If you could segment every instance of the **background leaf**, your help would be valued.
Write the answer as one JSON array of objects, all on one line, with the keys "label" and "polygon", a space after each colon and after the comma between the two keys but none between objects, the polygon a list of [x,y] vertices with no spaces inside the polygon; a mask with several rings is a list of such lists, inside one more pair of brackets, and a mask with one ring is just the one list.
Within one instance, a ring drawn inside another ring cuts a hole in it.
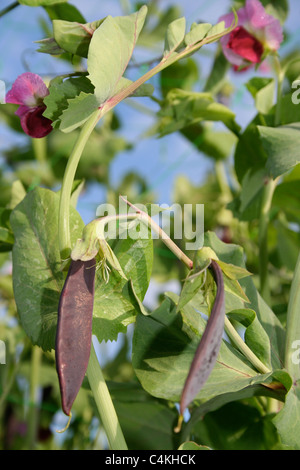
[{"label": "background leaf", "polygon": [[[60,270],[61,264],[59,248],[57,240],[58,220],[58,210],[59,198],[57,194],[47,189],[41,188],[36,188],[28,194],[18,206],[13,210],[10,220],[15,239],[13,250],[13,288],[18,312],[22,326],[34,344],[39,345],[44,350],[54,349],[56,331],[57,313],[59,299],[64,280],[64,273]],[[72,229],[71,234],[73,243],[82,234],[83,223],[77,212],[71,206],[70,210]]]},{"label": "background leaf", "polygon": [[94,33],[89,47],[88,58],[87,62],[88,66],[89,78],[95,87],[95,94],[99,104],[103,103],[113,95],[118,84],[124,73],[130,59],[139,35],[144,23],[147,12],[147,7],[143,6],[138,12],[128,16],[112,18],[111,15],[107,17],[99,28]]}]

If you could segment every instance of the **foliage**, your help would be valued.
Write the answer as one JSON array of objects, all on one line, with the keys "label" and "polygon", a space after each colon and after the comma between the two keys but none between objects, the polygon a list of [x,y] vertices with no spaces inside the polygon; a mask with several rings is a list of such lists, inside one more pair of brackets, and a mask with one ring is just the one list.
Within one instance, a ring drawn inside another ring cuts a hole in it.
[{"label": "foliage", "polygon": [[[10,147],[3,150],[0,178],[0,289],[4,313],[0,322],[0,338],[6,349],[0,369],[1,449],[99,449],[114,448],[103,408],[107,406],[108,420],[116,419],[121,438],[130,450],[243,450],[300,449],[299,337],[300,221],[300,115],[293,84],[299,76],[299,51],[263,51],[268,65],[267,73],[257,66],[243,72],[231,70],[219,42],[237,26],[237,12],[232,12],[234,22],[229,26],[215,18],[214,24],[196,21],[189,26],[177,2],[165,10],[153,0],[144,5],[132,1],[132,12],[104,16],[88,22],[76,7],[62,0],[21,0],[11,8],[40,7],[48,22],[42,26],[45,39],[37,41],[37,52],[69,67],[70,73],[47,80],[48,94],[43,96],[44,116],[52,122],[53,130],[40,140],[24,135],[13,103],[0,105],[1,126],[12,135]],[[70,261],[78,245],[86,257],[95,249],[97,265],[93,315],[94,348],[99,350],[101,367],[91,359],[85,380],[74,403],[72,421],[61,442],[55,438],[61,403],[54,356],[58,304]],[[184,229],[186,218],[179,222],[175,210],[170,215],[169,237],[163,240],[155,220],[163,218],[170,208],[161,208],[153,189],[141,174],[127,170],[115,185],[111,171],[120,154],[128,158],[138,144],[129,140],[120,108],[124,102],[132,106],[141,121],[148,112],[153,117],[142,138],[146,145],[157,140],[168,145],[172,137],[179,137],[199,158],[196,181],[181,173],[173,182],[172,202],[186,212],[194,238],[198,227],[197,204],[204,204],[204,249],[185,250],[191,238]],[[213,258],[223,273],[225,300],[225,330],[217,360],[206,383],[195,393],[181,427],[177,425],[179,404],[185,381],[214,305],[216,286],[209,266]],[[96,217],[87,225],[79,204],[92,186],[106,191],[99,202],[116,207],[119,234],[104,241],[104,221],[112,219]],[[234,79],[238,76],[255,112],[245,126],[233,105],[236,94]],[[262,1],[266,11],[284,25],[288,14],[288,2]],[[117,209],[120,194],[128,198],[132,221],[124,223]],[[101,402],[94,384],[103,374],[107,400]],[[175,280],[179,292],[170,292],[164,283]],[[204,70],[205,51],[210,51],[210,70]],[[22,147],[14,143],[15,136],[26,138]],[[154,296],[153,285],[161,287],[162,295]],[[238,10],[244,2],[236,1],[231,5]],[[201,180],[204,164],[210,168]],[[143,65],[137,67],[139,56],[143,56]],[[142,227],[148,220],[147,237]],[[155,202],[155,214],[149,212]],[[150,237],[150,227],[157,236]]]}]

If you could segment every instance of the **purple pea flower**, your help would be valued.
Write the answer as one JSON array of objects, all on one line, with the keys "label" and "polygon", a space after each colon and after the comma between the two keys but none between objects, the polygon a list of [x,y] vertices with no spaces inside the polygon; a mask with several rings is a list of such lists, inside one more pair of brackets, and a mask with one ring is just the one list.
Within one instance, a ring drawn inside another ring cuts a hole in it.
[{"label": "purple pea flower", "polygon": [[46,107],[43,102],[44,98],[50,93],[47,87],[40,76],[30,72],[27,72],[20,75],[15,81],[12,86],[12,88],[6,95],[6,103],[11,103],[20,105],[15,114],[19,116],[22,128],[27,135],[34,138],[40,138],[49,134],[52,130],[52,121],[49,119],[43,116]]},{"label": "purple pea flower", "polygon": [[[262,4],[257,0],[246,0],[245,6],[237,11],[238,19],[238,25],[232,32],[227,35],[223,36],[220,40],[224,55],[230,63],[234,66],[235,70],[244,69],[261,62],[268,53],[277,51],[283,39],[283,34],[281,25],[279,20],[268,14],[266,12]],[[218,21],[224,21],[226,28],[230,26],[235,18],[232,12],[221,17]]]}]

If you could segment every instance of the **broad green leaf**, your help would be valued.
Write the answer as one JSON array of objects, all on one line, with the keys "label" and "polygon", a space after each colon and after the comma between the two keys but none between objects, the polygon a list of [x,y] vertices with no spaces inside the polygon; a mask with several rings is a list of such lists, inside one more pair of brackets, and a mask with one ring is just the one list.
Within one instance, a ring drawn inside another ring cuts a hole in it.
[{"label": "broad green leaf", "polygon": [[85,123],[88,119],[98,108],[98,103],[95,95],[90,93],[80,92],[80,94],[74,98],[68,100],[68,108],[63,111],[60,117],[60,124],[59,126],[60,130],[66,133],[72,132],[75,129]]},{"label": "broad green leaf", "polygon": [[267,163],[267,167],[272,176],[275,178],[282,175],[291,169],[300,162],[300,155],[299,151],[300,141],[300,124],[296,122],[288,125],[274,128],[272,127],[258,126],[258,130],[260,134],[263,146],[268,158]]},{"label": "broad green leaf", "polygon": [[271,367],[271,347],[269,339],[265,331],[262,326],[258,320],[255,312],[251,309],[237,309],[239,310],[232,311],[227,314],[229,318],[231,318],[237,321],[246,327],[244,338],[245,342],[256,355],[266,366]]},{"label": "broad green leaf", "polygon": [[116,340],[119,332],[125,332],[128,325],[135,321],[136,313],[142,310],[141,302],[143,299],[148,287],[152,270],[153,254],[153,243],[151,238],[147,239],[120,239],[116,241],[112,247],[115,254],[126,276],[132,283],[133,290],[129,288],[128,282],[113,270],[110,274],[109,282],[106,285],[98,272],[95,287],[95,291],[93,327],[93,331],[99,341]]},{"label": "broad green leaf", "polygon": [[254,77],[245,84],[247,88],[253,97],[255,101],[255,105],[258,112],[264,114],[268,113],[274,104],[275,88],[275,81],[273,78],[259,77]]},{"label": "broad green leaf", "polygon": [[56,4],[61,3],[65,3],[69,0],[18,0],[20,4],[29,6],[33,7],[42,6],[47,6]]},{"label": "broad green leaf", "polygon": [[95,94],[99,104],[103,103],[113,95],[124,73],[132,54],[140,32],[143,26],[147,12],[147,7],[143,6],[139,11],[131,15],[122,17],[114,17],[108,16],[101,25],[94,33],[89,47],[87,65],[89,74],[89,78],[95,87]]},{"label": "broad green leaf", "polygon": [[[236,146],[234,157],[234,165],[236,174],[239,181],[241,184],[247,172],[250,170],[252,175],[255,171],[265,167],[267,156],[261,141],[257,125],[262,124],[258,115],[251,122],[240,136]],[[273,117],[269,118],[265,116],[268,125],[273,125]]]},{"label": "broad green leaf", "polygon": [[290,290],[290,296],[288,302],[286,332],[286,348],[285,367],[292,377],[294,381],[300,381],[299,353],[299,346],[300,348],[299,339],[300,330],[299,319],[300,297],[299,282],[300,284],[300,253],[297,259],[297,261]]},{"label": "broad green leaf", "polygon": [[266,174],[264,168],[260,168],[253,170],[249,169],[244,176],[242,180],[241,190],[240,193],[233,202],[231,202],[228,206],[233,212],[235,216],[244,221],[251,221],[259,218],[260,214],[263,191]]},{"label": "broad green leaf", "polygon": [[[58,212],[59,198],[57,194],[47,189],[37,188],[28,193],[22,201],[12,212],[10,220],[15,239],[12,256],[13,260],[13,282],[16,305],[22,326],[34,344],[39,345],[44,350],[54,349],[56,328],[58,303],[64,280],[64,275],[60,268],[61,264],[57,235],[58,225]],[[71,207],[71,221],[72,227],[71,234],[73,244],[80,235],[83,228],[83,223],[77,212]]]},{"label": "broad green leaf", "polygon": [[182,129],[193,124],[203,121],[222,121],[231,131],[236,132],[240,129],[235,120],[235,114],[227,107],[215,101],[210,93],[189,92],[184,90],[176,89],[172,89],[168,94],[161,110],[158,114],[161,118],[158,128],[160,137]]},{"label": "broad green leaf", "polygon": [[52,6],[45,6],[44,8],[48,15],[51,20],[52,21],[56,19],[64,20],[68,21],[77,22],[82,24],[86,23],[85,19],[82,15],[81,13],[75,6],[68,3],[61,3],[59,4],[55,4]]},{"label": "broad green leaf", "polygon": [[49,95],[45,97],[44,102],[46,106],[46,109],[44,113],[44,116],[53,121],[53,126],[56,127],[59,125],[59,118],[64,110],[68,108],[69,103],[68,102],[69,99],[74,99],[82,92],[89,94],[93,94],[94,88],[90,81],[85,77],[71,77],[64,80],[60,77],[55,79],[50,82],[49,91]]},{"label": "broad green leaf", "polygon": [[[180,312],[176,314],[176,304],[167,296],[163,303],[149,316],[139,315],[137,317],[133,340],[133,346],[132,361],[136,374],[144,389],[154,396],[178,402],[192,360],[204,330],[206,323],[194,309],[186,306]],[[272,374],[258,374],[240,354],[226,342],[223,341],[216,364],[207,382],[197,396],[197,400],[205,401],[221,394],[239,391],[250,385],[272,380]]]},{"label": "broad green leaf", "polygon": [[185,43],[187,46],[192,45],[200,41],[207,35],[208,31],[210,31],[212,27],[212,25],[208,23],[199,23],[201,24],[192,25],[192,26],[189,32],[185,35],[184,39]]},{"label": "broad green leaf", "polygon": [[168,404],[153,398],[144,391],[136,383],[122,384],[114,384],[108,383],[108,385],[126,442],[130,450],[170,450],[174,449],[174,440],[177,441],[173,431],[177,416],[177,411],[174,406],[172,409]]},{"label": "broad green leaf", "polygon": [[61,19],[57,19],[53,20],[53,31],[54,39],[60,48],[69,53],[83,57],[88,57],[88,51],[91,40],[96,29],[102,24],[105,18],[89,23],[82,24],[74,21],[66,21]]},{"label": "broad green leaf", "polygon": [[[247,308],[254,310],[259,321],[268,336],[271,347],[271,360],[273,368],[277,369],[281,368],[284,360],[285,340],[285,331],[281,323],[270,308],[261,297],[256,288],[250,275],[240,280],[239,282],[245,293],[250,301],[247,305]],[[223,243],[213,232],[207,232],[205,235],[205,239],[204,246],[210,246],[216,253],[219,259],[226,262],[245,267],[244,257],[242,248],[236,245]],[[238,307],[236,305],[229,310],[227,305],[226,312],[239,308],[246,308],[241,302]]]},{"label": "broad green leaf", "polygon": [[185,17],[182,17],[169,24],[166,33],[165,43],[164,50],[164,57],[168,56],[173,52],[179,47],[183,40],[185,35],[186,21]]},{"label": "broad green leaf", "polygon": [[212,63],[211,71],[208,77],[204,87],[203,91],[211,93],[213,95],[215,95],[221,90],[225,80],[226,74],[230,66],[229,62],[224,55],[221,47],[219,46],[216,53],[213,64]]},{"label": "broad green leaf", "polygon": [[207,446],[199,445],[196,443],[192,441],[187,441],[180,445],[181,446],[177,449],[180,450],[211,450]]},{"label": "broad green leaf", "polygon": [[[152,84],[148,83],[144,83],[133,92],[129,97],[139,97],[150,96],[152,95],[154,91],[154,87]],[[119,82],[114,92],[114,95],[127,88],[133,81],[124,77],[122,77]]]},{"label": "broad green leaf", "polygon": [[224,274],[231,279],[234,280],[240,279],[251,275],[251,273],[246,269],[242,267],[234,265],[235,264],[229,263],[225,263],[220,260],[217,260],[217,262],[221,268]]},{"label": "broad green leaf", "polygon": [[288,449],[300,450],[300,384],[298,380],[294,385],[289,391],[286,398],[284,406],[278,414],[273,418],[273,422],[276,427],[281,438],[282,444]]},{"label": "broad green leaf", "polygon": [[272,205],[279,210],[284,212],[289,221],[298,221],[300,218],[300,179],[295,179],[283,181],[277,185],[273,196]]},{"label": "broad green leaf", "polygon": [[227,159],[231,154],[232,150],[238,139],[232,132],[218,131],[211,127],[210,123],[206,124],[200,123],[195,123],[181,130],[182,135],[188,139],[199,151],[216,160],[220,160]]},{"label": "broad green leaf", "polygon": [[276,447],[279,443],[279,437],[276,429],[271,420],[272,416],[264,413],[257,407],[253,401],[249,400],[247,403],[239,402],[233,402],[226,404],[220,408],[207,414],[192,427],[192,434],[194,439],[214,450],[270,450]]},{"label": "broad green leaf", "polygon": [[225,23],[226,22],[222,21],[211,27],[206,35],[206,38],[212,37],[213,36],[218,35],[224,32],[226,28],[225,27]]}]

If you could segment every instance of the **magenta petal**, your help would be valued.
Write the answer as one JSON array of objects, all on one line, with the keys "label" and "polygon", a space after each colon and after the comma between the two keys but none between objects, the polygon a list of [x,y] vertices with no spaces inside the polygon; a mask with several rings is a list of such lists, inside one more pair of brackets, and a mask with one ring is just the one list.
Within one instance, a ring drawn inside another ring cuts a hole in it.
[{"label": "magenta petal", "polygon": [[6,103],[10,103],[23,105],[30,106],[34,106],[38,105],[42,99],[49,94],[48,88],[47,87],[40,76],[31,72],[27,72],[20,75],[15,81],[12,86],[12,88],[6,95]]},{"label": "magenta petal", "polygon": [[267,14],[263,6],[260,2],[259,0],[247,0],[246,3],[245,9],[246,9],[248,19],[254,29],[257,29],[265,27],[269,22],[274,20],[273,16]]},{"label": "magenta petal", "polygon": [[36,138],[40,138],[44,137],[50,133],[53,129],[52,124],[51,126],[52,121],[42,115],[45,110],[45,106],[41,107],[31,108],[27,108],[27,112],[23,112],[20,116],[21,125],[25,133],[31,137]]}]

